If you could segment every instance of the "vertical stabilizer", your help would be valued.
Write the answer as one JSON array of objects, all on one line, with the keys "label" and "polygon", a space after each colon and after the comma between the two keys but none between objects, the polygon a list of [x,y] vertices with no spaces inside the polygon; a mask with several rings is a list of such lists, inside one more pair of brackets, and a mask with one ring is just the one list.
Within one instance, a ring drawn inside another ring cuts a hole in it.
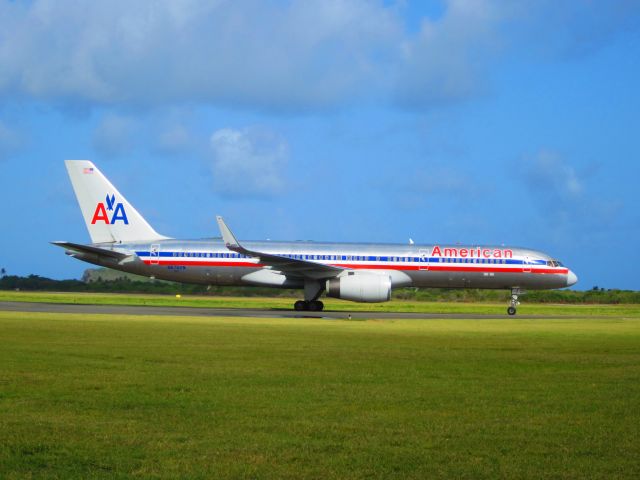
[{"label": "vertical stabilizer", "polygon": [[66,160],[65,164],[91,238],[92,243],[114,242],[153,241],[167,238],[157,233],[138,212],[109,181],[91,161],[85,160]]}]

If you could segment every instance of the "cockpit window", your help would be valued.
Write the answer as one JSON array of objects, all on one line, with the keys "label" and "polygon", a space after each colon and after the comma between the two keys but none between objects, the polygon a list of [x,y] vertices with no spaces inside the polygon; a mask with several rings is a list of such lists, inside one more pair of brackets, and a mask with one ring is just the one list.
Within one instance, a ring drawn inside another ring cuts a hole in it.
[{"label": "cockpit window", "polygon": [[554,267],[561,267],[563,266],[562,262],[561,262],[557,260],[549,260],[551,261],[547,261],[547,266]]}]

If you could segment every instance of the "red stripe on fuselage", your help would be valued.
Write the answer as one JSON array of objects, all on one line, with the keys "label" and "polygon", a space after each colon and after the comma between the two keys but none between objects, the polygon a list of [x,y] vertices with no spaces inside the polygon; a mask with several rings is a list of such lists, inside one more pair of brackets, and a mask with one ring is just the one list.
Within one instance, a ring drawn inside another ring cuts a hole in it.
[{"label": "red stripe on fuselage", "polygon": [[510,267],[492,267],[480,265],[476,267],[468,266],[441,266],[431,265],[424,267],[413,265],[364,265],[342,264],[337,264],[333,266],[351,269],[374,269],[387,270],[391,269],[396,270],[419,271],[417,270],[428,271],[467,272],[513,273],[557,274],[568,275],[568,269],[534,268]]},{"label": "red stripe on fuselage", "polygon": [[[330,264],[329,265],[347,269],[368,270],[428,271],[449,272],[504,273],[523,273],[546,274],[560,274],[564,275],[568,274],[568,269],[538,268],[506,267],[499,267],[487,266],[479,264],[477,267],[469,266],[451,266],[429,265],[424,267],[417,265],[379,265],[370,264],[366,265],[362,264]],[[266,266],[258,263],[242,262],[198,261],[193,261],[187,262],[179,260],[160,260],[156,263],[151,260],[144,260],[145,265],[174,266],[222,267],[260,268]]]}]

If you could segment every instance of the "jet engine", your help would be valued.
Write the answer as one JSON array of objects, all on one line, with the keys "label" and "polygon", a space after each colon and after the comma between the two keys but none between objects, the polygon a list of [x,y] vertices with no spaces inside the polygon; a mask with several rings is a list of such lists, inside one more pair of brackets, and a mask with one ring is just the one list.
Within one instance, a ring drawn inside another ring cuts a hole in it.
[{"label": "jet engine", "polygon": [[330,279],[326,283],[326,290],[327,296],[347,300],[358,302],[384,302],[390,300],[391,292],[391,278],[387,275],[378,275],[369,273],[349,272],[348,275]]}]

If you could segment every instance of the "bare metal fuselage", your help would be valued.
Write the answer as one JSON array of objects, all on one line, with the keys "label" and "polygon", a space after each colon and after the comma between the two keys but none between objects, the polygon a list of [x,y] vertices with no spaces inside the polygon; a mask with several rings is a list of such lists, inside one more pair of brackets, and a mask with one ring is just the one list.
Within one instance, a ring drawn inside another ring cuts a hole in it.
[{"label": "bare metal fuselage", "polygon": [[158,233],[90,160],[66,160],[65,165],[92,241],[90,245],[61,241],[52,243],[65,249],[68,255],[90,263],[140,275],[171,281],[209,285],[256,285],[304,290],[303,299],[294,303],[295,310],[321,311],[324,307],[319,298],[324,292],[329,297],[359,302],[384,302],[390,300],[393,287],[433,287],[511,289],[511,301],[508,314],[515,315],[519,295],[525,289],[550,289],[567,287],[576,283],[577,276],[560,263],[539,251],[501,246],[421,245],[302,242],[240,242],[220,215],[215,217],[222,239],[198,240],[175,240]]},{"label": "bare metal fuselage", "polygon": [[[243,242],[245,248],[280,256],[298,259],[323,265],[332,265],[351,271],[382,273],[390,277],[393,288],[408,286],[423,287],[509,289],[550,289],[567,287],[575,283],[575,275],[545,253],[523,248],[509,248],[501,246],[421,245],[303,242],[269,242]],[[68,254],[87,262],[127,272],[170,281],[210,285],[259,285],[284,288],[304,288],[304,278],[293,275],[282,275],[253,258],[230,251],[221,240],[176,240],[170,239],[151,243],[95,244],[94,246],[122,254],[119,258],[69,250]]]}]

